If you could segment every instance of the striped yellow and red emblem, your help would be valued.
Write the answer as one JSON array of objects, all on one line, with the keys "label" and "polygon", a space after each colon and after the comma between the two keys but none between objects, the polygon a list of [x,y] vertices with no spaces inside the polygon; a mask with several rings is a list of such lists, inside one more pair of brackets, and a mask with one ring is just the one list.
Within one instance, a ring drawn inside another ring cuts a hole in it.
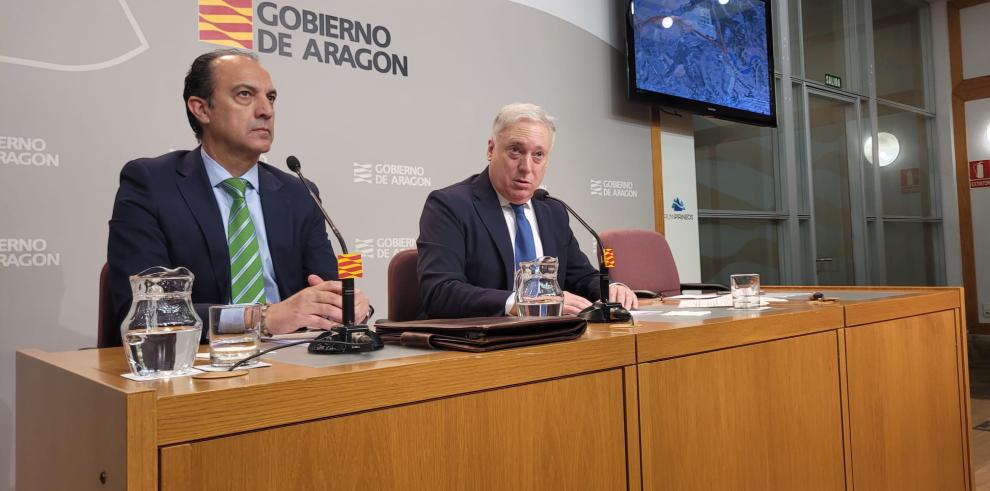
[{"label": "striped yellow and red emblem", "polygon": [[363,278],[363,265],[361,253],[349,253],[347,254],[337,254],[338,279],[342,280],[344,279]]},{"label": "striped yellow and red emblem", "polygon": [[206,42],[236,48],[253,49],[252,0],[199,0],[199,39]]},{"label": "striped yellow and red emblem", "polygon": [[603,248],[603,263],[606,268],[615,268],[615,260],[614,253],[613,249],[609,248]]}]

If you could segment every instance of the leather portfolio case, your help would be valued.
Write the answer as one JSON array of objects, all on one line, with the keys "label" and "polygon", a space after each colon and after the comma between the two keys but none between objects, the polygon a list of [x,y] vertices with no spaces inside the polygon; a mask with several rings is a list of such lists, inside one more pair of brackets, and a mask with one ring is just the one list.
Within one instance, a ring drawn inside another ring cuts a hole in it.
[{"label": "leather portfolio case", "polygon": [[405,346],[480,352],[576,339],[582,335],[586,329],[587,324],[585,320],[572,315],[554,317],[487,317],[444,319],[433,319],[397,322],[385,320],[381,320],[375,323],[375,330],[385,342],[399,343]]}]

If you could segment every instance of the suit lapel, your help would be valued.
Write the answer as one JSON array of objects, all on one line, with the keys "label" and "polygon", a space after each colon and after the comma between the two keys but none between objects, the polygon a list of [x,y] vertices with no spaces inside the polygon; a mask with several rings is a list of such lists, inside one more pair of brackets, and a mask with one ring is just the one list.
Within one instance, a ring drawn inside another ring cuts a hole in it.
[{"label": "suit lapel", "polygon": [[553,220],[549,203],[543,200],[531,200],[537,220],[542,246],[544,256],[550,256],[559,258],[558,238],[553,229]]},{"label": "suit lapel", "polygon": [[179,191],[196,220],[206,242],[220,297],[224,299],[230,299],[230,275],[229,252],[218,205],[209,181],[202,158],[200,146],[188,153],[179,163],[176,169],[179,175],[178,184]]},{"label": "suit lapel", "polygon": [[281,290],[286,283],[279,276],[280,272],[288,271],[283,262],[292,249],[293,234],[291,228],[293,222],[292,209],[283,193],[283,183],[263,165],[259,164],[259,194],[263,212],[268,246],[272,260],[276,282],[279,286],[280,294],[285,299],[287,292]]},{"label": "suit lapel", "polygon": [[477,212],[493,240],[501,258],[505,275],[507,289],[512,289],[514,278],[514,255],[507,226],[498,197],[490,181],[487,167],[478,177],[475,183],[474,194],[474,205]]}]

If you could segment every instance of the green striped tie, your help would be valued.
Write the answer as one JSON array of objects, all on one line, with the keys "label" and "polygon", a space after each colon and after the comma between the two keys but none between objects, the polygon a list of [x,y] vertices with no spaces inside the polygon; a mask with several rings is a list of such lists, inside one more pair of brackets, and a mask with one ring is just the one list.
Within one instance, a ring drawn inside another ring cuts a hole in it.
[{"label": "green striped tie", "polygon": [[261,255],[256,234],[245,199],[247,181],[239,178],[228,178],[219,185],[234,198],[230,209],[228,229],[228,240],[231,265],[231,298],[233,304],[265,302]]}]

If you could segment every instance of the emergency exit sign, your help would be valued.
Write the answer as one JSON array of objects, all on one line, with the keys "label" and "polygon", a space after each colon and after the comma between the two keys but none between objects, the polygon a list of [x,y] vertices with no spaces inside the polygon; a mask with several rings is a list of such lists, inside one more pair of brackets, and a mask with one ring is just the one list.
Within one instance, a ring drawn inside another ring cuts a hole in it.
[{"label": "emergency exit sign", "polygon": [[825,73],[825,84],[833,87],[841,89],[842,87],[842,80],[840,77]]}]

